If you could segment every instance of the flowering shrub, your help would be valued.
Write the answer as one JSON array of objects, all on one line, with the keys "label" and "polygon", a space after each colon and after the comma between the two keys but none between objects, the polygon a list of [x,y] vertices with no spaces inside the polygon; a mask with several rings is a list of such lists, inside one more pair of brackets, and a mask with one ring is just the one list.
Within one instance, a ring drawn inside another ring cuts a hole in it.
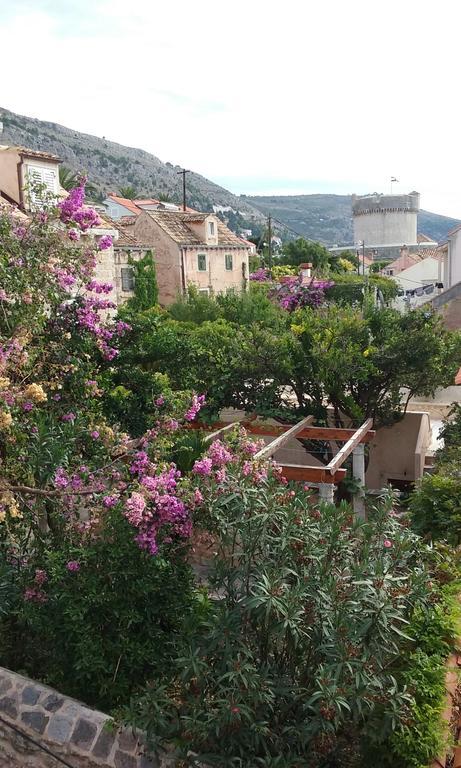
[{"label": "flowering shrub", "polygon": [[254,272],[250,273],[249,278],[251,281],[258,282],[270,282],[271,280],[270,270],[265,268],[260,267]]},{"label": "flowering shrub", "polygon": [[333,285],[334,281],[324,280],[312,280],[309,284],[301,283],[299,279],[295,278],[287,278],[285,282],[273,289],[272,296],[282,308],[292,312],[299,308],[308,307],[317,308],[325,302],[325,291]]},{"label": "flowering shrub", "polygon": [[[111,706],[128,697],[132,689],[155,669],[156,676],[174,644],[184,614],[193,601],[191,576],[185,558],[193,505],[179,472],[168,461],[181,422],[194,420],[205,399],[193,392],[170,393],[164,376],[155,378],[148,431],[134,440],[105,416],[104,374],[118,357],[120,339],[131,332],[129,323],[113,315],[112,286],[95,280],[96,250],[109,247],[108,239],[94,243],[89,230],[100,222],[95,212],[84,206],[83,182],[62,202],[19,222],[17,213],[0,215],[0,448],[2,463],[0,482],[0,568],[12,576],[15,598],[0,626],[0,641],[4,663],[27,671],[100,706]],[[152,642],[158,643],[159,651],[152,653]],[[180,587],[182,594],[170,593]]]},{"label": "flowering shrub", "polygon": [[350,748],[351,731],[357,753],[361,736],[370,733],[382,739],[408,715],[411,697],[393,676],[392,668],[407,641],[403,632],[415,606],[424,606],[430,596],[423,551],[415,535],[384,508],[373,510],[373,524],[353,520],[349,507],[314,506],[307,490],[288,487],[273,464],[254,458],[258,448],[243,435],[214,443],[193,468],[197,498],[195,521],[214,536],[214,557],[207,576],[212,590],[204,622],[191,625],[180,657],[173,667],[170,684],[151,688],[127,716],[146,729],[154,749],[173,742],[178,760],[188,758],[189,764],[238,765],[247,768],[263,766],[314,766],[338,763]]}]

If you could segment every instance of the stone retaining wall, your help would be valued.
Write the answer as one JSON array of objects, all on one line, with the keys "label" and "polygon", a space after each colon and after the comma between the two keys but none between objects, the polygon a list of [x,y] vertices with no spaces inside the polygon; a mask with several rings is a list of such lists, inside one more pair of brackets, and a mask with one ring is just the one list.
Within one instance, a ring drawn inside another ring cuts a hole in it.
[{"label": "stone retaining wall", "polygon": [[0,768],[58,768],[63,765],[5,724],[9,722],[22,732],[64,759],[74,768],[100,768],[104,766],[112,768],[161,768],[161,764],[144,756],[142,744],[136,734],[130,729],[113,730],[106,727],[111,718],[55,691],[22,676],[0,667],[0,716],[6,723],[0,721]]}]

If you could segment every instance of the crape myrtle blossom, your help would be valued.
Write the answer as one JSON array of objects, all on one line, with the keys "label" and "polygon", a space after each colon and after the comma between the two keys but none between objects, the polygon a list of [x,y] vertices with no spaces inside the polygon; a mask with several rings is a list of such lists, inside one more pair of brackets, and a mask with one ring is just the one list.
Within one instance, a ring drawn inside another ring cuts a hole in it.
[{"label": "crape myrtle blossom", "polygon": [[186,421],[194,421],[194,420],[206,401],[205,395],[199,395],[193,394],[192,402],[184,417]]},{"label": "crape myrtle blossom", "polygon": [[100,239],[98,243],[99,250],[105,250],[111,247],[113,243],[112,238],[110,235],[105,235],[100,238]]}]

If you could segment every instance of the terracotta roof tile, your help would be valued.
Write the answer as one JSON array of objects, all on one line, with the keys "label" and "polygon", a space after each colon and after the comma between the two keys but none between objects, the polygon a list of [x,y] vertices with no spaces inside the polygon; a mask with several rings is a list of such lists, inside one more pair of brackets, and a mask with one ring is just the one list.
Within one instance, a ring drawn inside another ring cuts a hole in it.
[{"label": "terracotta roof tile", "polygon": [[26,157],[28,157],[46,160],[50,160],[58,163],[62,162],[61,158],[51,153],[43,151],[35,150],[20,146],[14,148],[18,150],[18,152]]},{"label": "terracotta roof tile", "polygon": [[126,208],[136,215],[140,215],[141,211],[136,205],[133,200],[128,199],[111,194],[107,196],[116,203]]},{"label": "terracotta roof tile", "polygon": [[[172,239],[179,244],[188,245],[207,245],[206,241],[200,237],[188,224],[202,223],[208,218],[209,214],[203,213],[191,213],[180,211],[173,212],[169,211],[157,210],[159,211],[145,211],[166,233]],[[244,247],[241,239],[219,220],[217,221],[218,243],[218,247],[225,246]]]},{"label": "terracotta roof tile", "polygon": [[457,373],[455,379],[455,384],[457,385],[461,385],[461,368],[460,368]]}]

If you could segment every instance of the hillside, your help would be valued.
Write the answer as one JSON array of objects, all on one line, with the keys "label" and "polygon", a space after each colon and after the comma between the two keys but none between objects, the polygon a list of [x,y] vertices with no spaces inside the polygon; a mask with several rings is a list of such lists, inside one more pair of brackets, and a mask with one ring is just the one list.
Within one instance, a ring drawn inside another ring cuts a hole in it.
[{"label": "hillside", "polygon": [[[111,192],[117,193],[121,187],[129,185],[135,189],[138,197],[156,197],[167,194],[174,202],[182,202],[182,179],[177,173],[179,167],[162,161],[144,150],[125,146],[108,140],[76,131],[57,124],[20,115],[0,107],[0,114],[4,127],[0,140],[2,144],[17,144],[56,154],[63,160],[63,164],[74,171],[85,171],[101,199]],[[212,210],[213,205],[230,206],[235,212],[239,210],[246,221],[262,221],[261,213],[243,200],[197,173],[192,172],[187,175],[187,201],[190,206],[204,211]]]},{"label": "hillside", "polygon": [[[345,244],[353,242],[351,196],[326,194],[312,194],[310,195],[282,196],[242,196],[241,199],[257,208],[266,215],[270,214],[291,230],[292,234],[296,233],[310,239],[318,240],[328,245]],[[427,235],[439,242],[445,239],[448,232],[461,221],[423,210],[418,215],[418,231]]]},{"label": "hillside", "polygon": [[[163,162],[155,156],[143,150],[126,146],[67,128],[58,124],[19,115],[0,107],[0,114],[4,127],[0,140],[2,144],[17,144],[54,153],[62,159],[65,166],[77,172],[85,171],[96,190],[97,198],[102,199],[110,192],[118,192],[121,187],[132,186],[140,197],[157,197],[165,194],[174,202],[181,202],[182,189],[178,166]],[[346,195],[318,194],[286,196],[237,196],[195,172],[190,172],[187,178],[187,201],[190,206],[204,211],[212,210],[214,205],[233,209],[224,214],[231,228],[237,231],[248,226],[258,235],[265,226],[264,218],[270,214],[274,217],[274,227],[284,238],[299,235],[330,245],[352,243],[351,197]],[[419,230],[439,241],[443,240],[449,230],[458,224],[457,220],[422,210],[419,216]]]}]

